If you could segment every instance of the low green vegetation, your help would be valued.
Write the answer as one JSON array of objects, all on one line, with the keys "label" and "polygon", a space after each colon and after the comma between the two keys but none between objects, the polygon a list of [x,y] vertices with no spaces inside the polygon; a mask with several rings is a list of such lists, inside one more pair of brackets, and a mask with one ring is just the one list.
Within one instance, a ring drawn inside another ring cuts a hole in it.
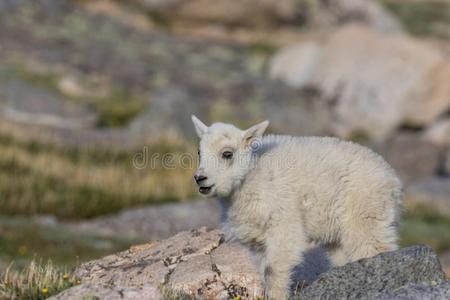
[{"label": "low green vegetation", "polygon": [[409,0],[380,0],[385,6],[387,8],[403,22],[407,30],[414,34],[422,36],[434,36],[444,38],[450,38],[450,2],[446,0],[413,1]]},{"label": "low green vegetation", "polygon": [[78,231],[67,225],[46,220],[31,219],[26,217],[0,217],[0,230],[1,234],[0,245],[0,261],[9,262],[14,261],[14,269],[19,269],[25,267],[36,257],[45,261],[51,259],[58,266],[74,267],[79,263],[104,256],[113,253],[125,250],[134,244],[144,242],[135,238],[116,236],[106,236]]},{"label": "low green vegetation", "polygon": [[146,13],[149,20],[160,29],[163,30],[170,30],[173,25],[173,20],[166,16],[162,13],[157,11],[158,10],[147,10]]},{"label": "low green vegetation", "polygon": [[256,55],[260,55],[264,56],[268,58],[275,54],[278,49],[278,47],[268,42],[256,42],[249,45],[248,46],[249,51],[253,54]]},{"label": "low green vegetation", "polygon": [[32,72],[23,66],[18,64],[0,64],[0,79],[5,80],[18,80],[29,83],[37,87],[55,90],[59,89],[58,88],[58,77],[54,74],[46,73]]},{"label": "low green vegetation", "polygon": [[429,245],[438,252],[450,251],[450,219],[427,207],[419,206],[409,209],[403,216],[400,229],[401,241],[402,246],[407,246],[417,244],[425,244]]},{"label": "low green vegetation", "polygon": [[143,111],[146,105],[146,102],[139,98],[128,94],[128,93],[122,90],[117,90],[109,96],[101,98],[95,98],[91,100],[95,108],[99,115],[97,125],[103,127],[119,127],[127,124],[136,117],[139,113]]}]

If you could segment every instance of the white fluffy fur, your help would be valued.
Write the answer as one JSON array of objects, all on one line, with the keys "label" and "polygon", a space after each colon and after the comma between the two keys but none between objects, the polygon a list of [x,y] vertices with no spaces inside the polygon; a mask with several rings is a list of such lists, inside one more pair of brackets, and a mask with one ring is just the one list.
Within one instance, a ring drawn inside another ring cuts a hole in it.
[{"label": "white fluffy fur", "polygon": [[[193,116],[194,125],[200,138],[200,164],[197,174],[208,177],[198,185],[211,188],[206,196],[220,198],[227,208],[227,231],[243,245],[248,246],[259,259],[261,273],[265,283],[267,298],[283,299],[289,296],[291,273],[294,267],[302,262],[303,252],[311,240],[320,243],[329,249],[330,258],[335,266],[397,248],[397,226],[402,200],[402,185],[392,168],[378,155],[366,148],[354,143],[327,137],[298,137],[274,135],[262,136],[267,126],[267,121],[243,131],[229,124],[215,123],[209,127]],[[227,159],[222,156],[224,151],[233,151],[233,159]]]}]

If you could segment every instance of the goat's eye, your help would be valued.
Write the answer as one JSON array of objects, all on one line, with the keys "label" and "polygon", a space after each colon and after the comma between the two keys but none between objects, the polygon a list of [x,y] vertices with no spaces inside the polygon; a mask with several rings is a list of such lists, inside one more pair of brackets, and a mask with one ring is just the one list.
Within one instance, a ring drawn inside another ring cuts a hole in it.
[{"label": "goat's eye", "polygon": [[198,155],[200,158],[200,150],[198,150]]},{"label": "goat's eye", "polygon": [[233,157],[233,152],[229,151],[226,151],[222,153],[222,158],[225,159],[232,159]]}]

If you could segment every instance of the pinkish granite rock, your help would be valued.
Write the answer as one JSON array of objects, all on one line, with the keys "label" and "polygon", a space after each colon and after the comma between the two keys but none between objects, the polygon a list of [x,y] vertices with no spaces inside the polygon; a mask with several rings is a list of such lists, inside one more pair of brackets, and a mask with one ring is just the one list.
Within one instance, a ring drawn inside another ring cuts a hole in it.
[{"label": "pinkish granite rock", "polygon": [[[83,264],[75,272],[75,276],[80,278],[83,286],[92,287],[95,291],[99,285],[109,285],[113,286],[111,293],[115,291],[117,286],[137,289],[135,293],[144,293],[147,285],[159,287],[176,292],[199,296],[209,299],[226,299],[240,295],[244,298],[252,298],[262,295],[263,290],[256,267],[254,266],[247,250],[236,244],[225,244],[223,234],[220,230],[209,230],[204,227],[198,230],[184,231],[166,240],[153,242],[133,247],[126,251]],[[80,287],[75,287],[65,292],[69,294],[71,290]]]}]

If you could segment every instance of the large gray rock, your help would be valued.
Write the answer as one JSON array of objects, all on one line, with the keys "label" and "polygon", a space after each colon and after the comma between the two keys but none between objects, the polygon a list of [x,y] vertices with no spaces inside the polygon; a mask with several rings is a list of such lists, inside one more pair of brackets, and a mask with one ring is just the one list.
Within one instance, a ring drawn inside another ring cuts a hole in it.
[{"label": "large gray rock", "polygon": [[377,298],[386,293],[393,292],[409,284],[417,284],[434,285],[439,284],[444,281],[445,275],[441,267],[437,256],[429,246],[414,246],[396,251],[384,253],[371,258],[364,259],[350,263],[342,267],[335,268],[319,276],[319,278],[310,285],[301,291],[301,299],[356,299]]},{"label": "large gray rock", "polygon": [[408,285],[397,290],[393,292],[382,295],[373,299],[388,300],[423,300],[450,299],[450,281],[447,281],[440,284],[422,285]]},{"label": "large gray rock", "polygon": [[419,205],[433,209],[443,215],[450,217],[450,177],[430,177],[412,182],[405,190],[405,202],[408,207],[413,207]]},{"label": "large gray rock", "polygon": [[405,123],[416,126],[420,126],[430,124],[450,107],[450,86],[447,81],[450,76],[450,65],[446,56],[438,48],[402,34],[381,34],[364,27],[352,25],[337,30],[324,40],[314,38],[301,44],[289,46],[279,51],[271,60],[269,73],[271,77],[279,79],[296,88],[315,86],[322,93],[323,101],[327,102],[331,113],[334,133],[342,137],[349,137],[362,133],[379,142],[389,137],[397,127]]}]

